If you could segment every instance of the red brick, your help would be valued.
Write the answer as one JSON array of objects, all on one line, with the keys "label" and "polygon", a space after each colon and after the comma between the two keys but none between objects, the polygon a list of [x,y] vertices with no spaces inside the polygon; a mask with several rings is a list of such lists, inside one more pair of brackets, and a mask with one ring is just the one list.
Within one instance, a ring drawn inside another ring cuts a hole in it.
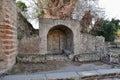
[{"label": "red brick", "polygon": [[12,36],[0,36],[1,39],[14,39],[16,37]]},{"label": "red brick", "polygon": [[10,27],[12,26],[4,25],[5,26],[0,25],[0,29],[10,29],[14,30],[16,28]]},{"label": "red brick", "polygon": [[15,33],[11,31],[6,29],[7,30],[0,30],[1,33],[6,34],[13,34]]},{"label": "red brick", "polygon": [[1,42],[0,40],[0,44],[15,44],[17,42],[10,40],[3,40],[3,38]]},{"label": "red brick", "polygon": [[9,18],[9,15],[6,15],[6,18]]},{"label": "red brick", "polygon": [[15,46],[5,46],[5,49],[11,49],[15,48]]},{"label": "red brick", "polygon": [[11,50],[13,51],[5,51],[4,53],[8,55],[12,54],[17,51],[15,50]]},{"label": "red brick", "polygon": [[7,41],[2,41],[3,44],[12,44],[16,42],[12,41],[9,41],[5,40]]}]

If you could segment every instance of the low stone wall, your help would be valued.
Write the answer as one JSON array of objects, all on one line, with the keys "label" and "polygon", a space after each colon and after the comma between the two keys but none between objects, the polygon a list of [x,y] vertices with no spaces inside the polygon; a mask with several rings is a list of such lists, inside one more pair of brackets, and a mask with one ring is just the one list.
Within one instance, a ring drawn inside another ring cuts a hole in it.
[{"label": "low stone wall", "polygon": [[75,55],[73,55],[73,60],[76,61],[82,62],[87,61],[93,61],[102,60],[100,59],[106,55],[104,55],[105,51],[105,47],[104,38],[101,36],[95,36],[97,37],[87,34],[82,34],[79,36],[81,36],[79,40],[80,44],[78,48],[79,52],[79,54]]},{"label": "low stone wall", "polygon": [[[46,60],[50,60],[48,59],[53,60],[51,59],[55,60],[53,59],[57,60],[57,58],[61,60],[62,58],[62,60],[66,60],[71,56],[73,56],[69,59],[81,62],[88,61],[96,61],[100,60],[103,55],[104,57],[104,47],[105,49],[104,44],[104,38],[102,37],[98,37],[97,35],[97,37],[89,35],[90,34],[81,34],[80,45],[79,44],[80,48],[79,46],[78,49],[80,53],[76,55],[76,54],[71,55],[68,57],[64,56],[66,57],[58,56],[60,57],[56,56],[46,56]],[[40,45],[39,43],[40,39],[38,35],[37,37],[33,37],[25,39],[24,39],[19,42],[18,49],[19,54],[26,54],[26,55],[30,54],[37,55],[35,56],[39,55],[39,45]],[[30,56],[28,57],[26,57],[26,59],[28,58],[28,60]],[[23,59],[22,57],[21,59]],[[56,58],[53,58],[54,57]]]},{"label": "low stone wall", "polygon": [[29,63],[27,62],[34,63],[41,63],[42,61],[42,63],[46,62],[46,56],[45,55],[35,54],[19,54],[17,57],[17,62],[19,63],[23,62],[24,63]]}]

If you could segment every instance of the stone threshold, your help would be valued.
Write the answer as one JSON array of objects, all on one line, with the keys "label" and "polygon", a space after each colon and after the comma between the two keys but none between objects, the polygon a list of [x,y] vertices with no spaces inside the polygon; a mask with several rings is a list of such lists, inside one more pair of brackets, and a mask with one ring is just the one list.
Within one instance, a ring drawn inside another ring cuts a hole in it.
[{"label": "stone threshold", "polygon": [[76,71],[70,72],[57,72],[45,73],[39,74],[41,73],[36,74],[35,72],[35,74],[31,74],[17,75],[9,75],[2,78],[2,80],[85,80],[92,79],[92,80],[100,78],[105,78],[106,77],[107,78],[116,77],[114,78],[119,77],[120,79],[120,69],[116,69],[118,68],[114,69],[100,69],[92,71],[86,71],[80,72],[82,71],[78,72],[80,71],[74,72]]}]

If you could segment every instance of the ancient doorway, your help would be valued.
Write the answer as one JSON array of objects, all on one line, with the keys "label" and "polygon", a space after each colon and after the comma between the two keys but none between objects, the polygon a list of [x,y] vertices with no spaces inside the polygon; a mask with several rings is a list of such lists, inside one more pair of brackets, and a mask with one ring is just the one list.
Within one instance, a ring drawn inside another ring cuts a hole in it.
[{"label": "ancient doorway", "polygon": [[71,30],[67,27],[62,25],[58,25],[56,26],[49,30],[51,31],[48,32],[47,39],[47,46],[48,54],[63,54],[64,52],[64,50],[69,50],[67,51],[73,52],[73,34]]}]

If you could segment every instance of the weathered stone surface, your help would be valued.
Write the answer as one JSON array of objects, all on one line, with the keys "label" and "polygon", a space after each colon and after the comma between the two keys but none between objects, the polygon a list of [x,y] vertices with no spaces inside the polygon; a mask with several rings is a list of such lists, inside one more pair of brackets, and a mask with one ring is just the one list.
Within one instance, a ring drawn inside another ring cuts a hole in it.
[{"label": "weathered stone surface", "polygon": [[18,75],[14,76],[15,75],[11,76],[8,76],[3,78],[3,80],[46,80],[45,74],[40,74],[36,75],[20,75],[16,76]]},{"label": "weathered stone surface", "polygon": [[17,35],[18,40],[20,40],[24,38],[29,38],[27,37],[35,36],[39,34],[38,30],[33,28],[32,24],[24,17],[19,9],[17,9],[17,15],[18,13],[17,20],[17,33],[18,37]]},{"label": "weathered stone surface", "polygon": [[17,17],[16,8],[15,1],[13,0],[1,0],[0,3],[0,69],[3,68],[1,69],[11,68],[15,62],[17,50],[17,29],[16,24],[17,26],[17,19],[16,21]]},{"label": "weathered stone surface", "polygon": [[74,56],[74,61],[84,62],[85,61],[96,61],[100,60],[100,54],[96,53],[84,53],[80,54]]},{"label": "weathered stone surface", "polygon": [[99,75],[111,74],[116,74],[120,73],[120,69],[107,69],[109,70],[104,69],[100,69],[96,71],[99,73],[101,74]]},{"label": "weathered stone surface", "polygon": [[64,55],[46,55],[46,60],[50,60],[63,61],[68,61],[68,57],[67,57]]},{"label": "weathered stone surface", "polygon": [[47,80],[60,80],[58,79],[62,80],[60,79],[64,80],[68,79],[73,80],[79,80],[79,75],[76,74],[78,73],[72,72],[61,72],[57,73],[50,73],[46,74]]},{"label": "weathered stone surface", "polygon": [[[69,20],[63,20],[47,19],[40,19],[40,28],[39,32],[40,38],[41,39],[40,42],[40,54],[47,54],[49,49],[48,47],[49,43],[48,45],[49,38],[48,38],[49,36],[48,35],[50,34],[51,30],[54,31],[54,30],[58,30],[62,32],[63,32],[64,36],[65,34],[66,36],[67,37],[63,36],[67,39],[63,39],[59,37],[53,37],[53,39],[51,37],[50,41],[52,39],[52,42],[50,43],[54,43],[52,44],[53,46],[53,48],[51,48],[53,51],[58,50],[59,52],[59,49],[62,51],[61,49],[62,45],[59,44],[65,44],[67,45],[65,46],[66,45],[62,46],[66,49],[68,49],[70,51],[76,53],[74,54],[79,54],[79,50],[76,48],[79,47],[79,41],[77,39],[81,36],[79,35],[80,33],[79,34],[80,29],[80,25],[79,21]],[[65,41],[60,41],[61,43],[58,44],[57,41],[58,43],[59,41],[59,39],[62,40],[66,40],[66,41],[65,43],[63,42]],[[57,46],[57,48],[54,48],[54,46]],[[55,43],[57,43],[57,44],[53,44]],[[53,34],[52,36],[54,36]],[[61,47],[59,47],[60,45]]]},{"label": "weathered stone surface", "polygon": [[78,73],[80,77],[83,77],[88,76],[86,77],[93,76],[97,76],[101,74],[95,71],[85,71],[83,72],[78,72]]},{"label": "weathered stone surface", "polygon": [[22,62],[26,63],[29,62],[34,63],[45,62],[46,60],[46,56],[45,55],[35,54],[19,54],[17,57],[17,62],[21,63]]},{"label": "weathered stone surface", "polygon": [[4,80],[89,80],[100,79],[101,80],[105,78],[111,78],[109,77],[115,78],[119,78],[120,74],[120,69],[99,69],[101,70],[87,71],[82,71],[84,72],[80,71],[82,72],[76,71],[78,72],[73,71],[75,72],[58,72],[50,73],[38,74],[40,73],[36,74],[31,74],[25,75],[27,74],[23,75],[13,75],[5,76],[1,79]]},{"label": "weathered stone surface", "polygon": [[18,47],[18,53],[21,54],[35,54],[39,53],[39,44],[40,40],[39,36],[34,37],[34,36],[29,37],[31,38],[25,38],[21,40],[19,40]]},{"label": "weathered stone surface", "polygon": [[[55,54],[59,55],[63,54],[69,56],[70,59],[77,55],[79,55],[82,57],[79,57],[79,61],[89,61],[100,60],[101,58],[101,56],[104,52],[104,38],[100,36],[96,36],[96,37],[91,35],[82,33],[80,32],[81,28],[80,22],[76,20],[65,20],[49,19],[39,19],[40,23],[39,36],[40,34],[40,54]],[[68,52],[69,50],[69,54]]]}]

